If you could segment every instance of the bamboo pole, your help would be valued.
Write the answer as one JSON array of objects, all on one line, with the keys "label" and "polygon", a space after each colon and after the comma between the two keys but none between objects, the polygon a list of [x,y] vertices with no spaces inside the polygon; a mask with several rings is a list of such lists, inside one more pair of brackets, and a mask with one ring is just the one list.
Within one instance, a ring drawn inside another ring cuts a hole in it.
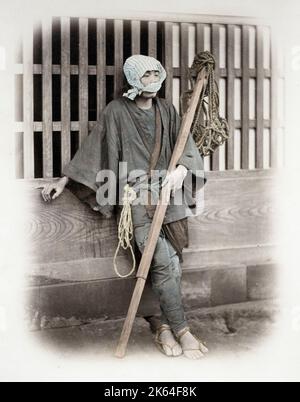
[{"label": "bamboo pole", "polygon": [[[154,215],[147,242],[141,260],[137,274],[137,280],[127,315],[115,355],[117,358],[125,358],[127,346],[137,312],[145,285],[156,246],[159,235],[163,222],[170,197],[170,190],[169,186],[164,186],[162,189],[159,201]],[[205,68],[198,75],[197,80],[190,103],[189,107],[183,118],[181,126],[174,149],[170,163],[168,168],[168,172],[172,172],[176,167],[176,165],[184,150],[193,121],[194,117],[201,93],[204,87],[205,79]]]}]

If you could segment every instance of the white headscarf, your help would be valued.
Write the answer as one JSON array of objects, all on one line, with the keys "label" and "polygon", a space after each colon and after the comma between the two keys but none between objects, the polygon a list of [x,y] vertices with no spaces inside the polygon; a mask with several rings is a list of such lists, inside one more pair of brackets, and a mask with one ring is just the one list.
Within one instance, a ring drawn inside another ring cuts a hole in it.
[{"label": "white headscarf", "polygon": [[[126,60],[124,64],[123,69],[125,75],[128,82],[132,87],[132,88],[122,95],[127,98],[134,100],[136,96],[141,95],[142,92],[157,92],[161,89],[162,84],[166,77],[166,72],[160,62],[154,58],[149,56],[139,55],[133,55]],[[145,86],[141,83],[141,79],[146,71],[159,71],[159,81]]]}]

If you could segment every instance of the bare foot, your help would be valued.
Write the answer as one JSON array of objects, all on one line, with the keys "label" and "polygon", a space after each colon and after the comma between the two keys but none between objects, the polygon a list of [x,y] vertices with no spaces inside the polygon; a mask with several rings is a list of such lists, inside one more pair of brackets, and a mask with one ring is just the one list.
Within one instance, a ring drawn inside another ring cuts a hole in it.
[{"label": "bare foot", "polygon": [[178,338],[180,338],[180,343],[184,354],[187,358],[195,360],[203,357],[205,353],[208,353],[208,350],[203,343],[199,340],[193,335],[192,335],[190,331],[188,331]]},{"label": "bare foot", "polygon": [[163,328],[165,329],[158,330],[155,341],[160,350],[167,356],[171,356],[176,357],[182,355],[182,349],[180,345],[176,340],[171,330],[172,329]]}]

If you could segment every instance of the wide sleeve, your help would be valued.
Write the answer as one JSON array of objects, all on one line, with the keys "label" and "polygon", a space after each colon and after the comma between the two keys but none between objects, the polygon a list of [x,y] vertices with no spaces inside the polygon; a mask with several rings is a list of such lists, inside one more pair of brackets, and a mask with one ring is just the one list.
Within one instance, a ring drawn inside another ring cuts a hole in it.
[{"label": "wide sleeve", "polygon": [[114,120],[114,116],[109,114],[107,109],[105,110],[94,128],[91,132],[85,139],[71,161],[64,167],[62,173],[71,179],[67,187],[82,201],[87,203],[92,209],[101,213],[106,216],[110,216],[114,211],[114,205],[107,205],[103,202],[98,202],[99,196],[97,197],[100,184],[97,179],[100,171],[112,171],[118,181],[119,144],[116,139],[118,135],[116,122]]}]

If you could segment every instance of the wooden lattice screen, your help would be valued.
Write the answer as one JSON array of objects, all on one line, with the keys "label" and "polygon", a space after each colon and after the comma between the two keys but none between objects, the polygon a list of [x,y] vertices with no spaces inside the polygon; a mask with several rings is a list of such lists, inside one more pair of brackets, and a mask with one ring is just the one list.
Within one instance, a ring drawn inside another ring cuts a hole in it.
[{"label": "wooden lattice screen", "polygon": [[179,110],[179,95],[189,87],[187,72],[196,52],[209,49],[217,59],[216,76],[219,82],[221,97],[221,114],[227,116],[231,132],[231,140],[211,158],[206,158],[205,165],[207,170],[262,169],[277,166],[278,131],[277,86],[278,73],[274,45],[269,27],[252,24],[224,23],[207,23],[207,19],[180,23],[175,17],[173,21],[140,21],[75,18],[64,18],[46,19],[27,32],[17,55],[16,66],[16,172],[17,178],[60,177],[62,167],[74,154],[95,123],[99,114],[108,102],[122,93],[123,81],[122,65],[126,58],[137,53],[147,54],[158,58],[166,68],[168,76],[160,95],[172,101]]}]

